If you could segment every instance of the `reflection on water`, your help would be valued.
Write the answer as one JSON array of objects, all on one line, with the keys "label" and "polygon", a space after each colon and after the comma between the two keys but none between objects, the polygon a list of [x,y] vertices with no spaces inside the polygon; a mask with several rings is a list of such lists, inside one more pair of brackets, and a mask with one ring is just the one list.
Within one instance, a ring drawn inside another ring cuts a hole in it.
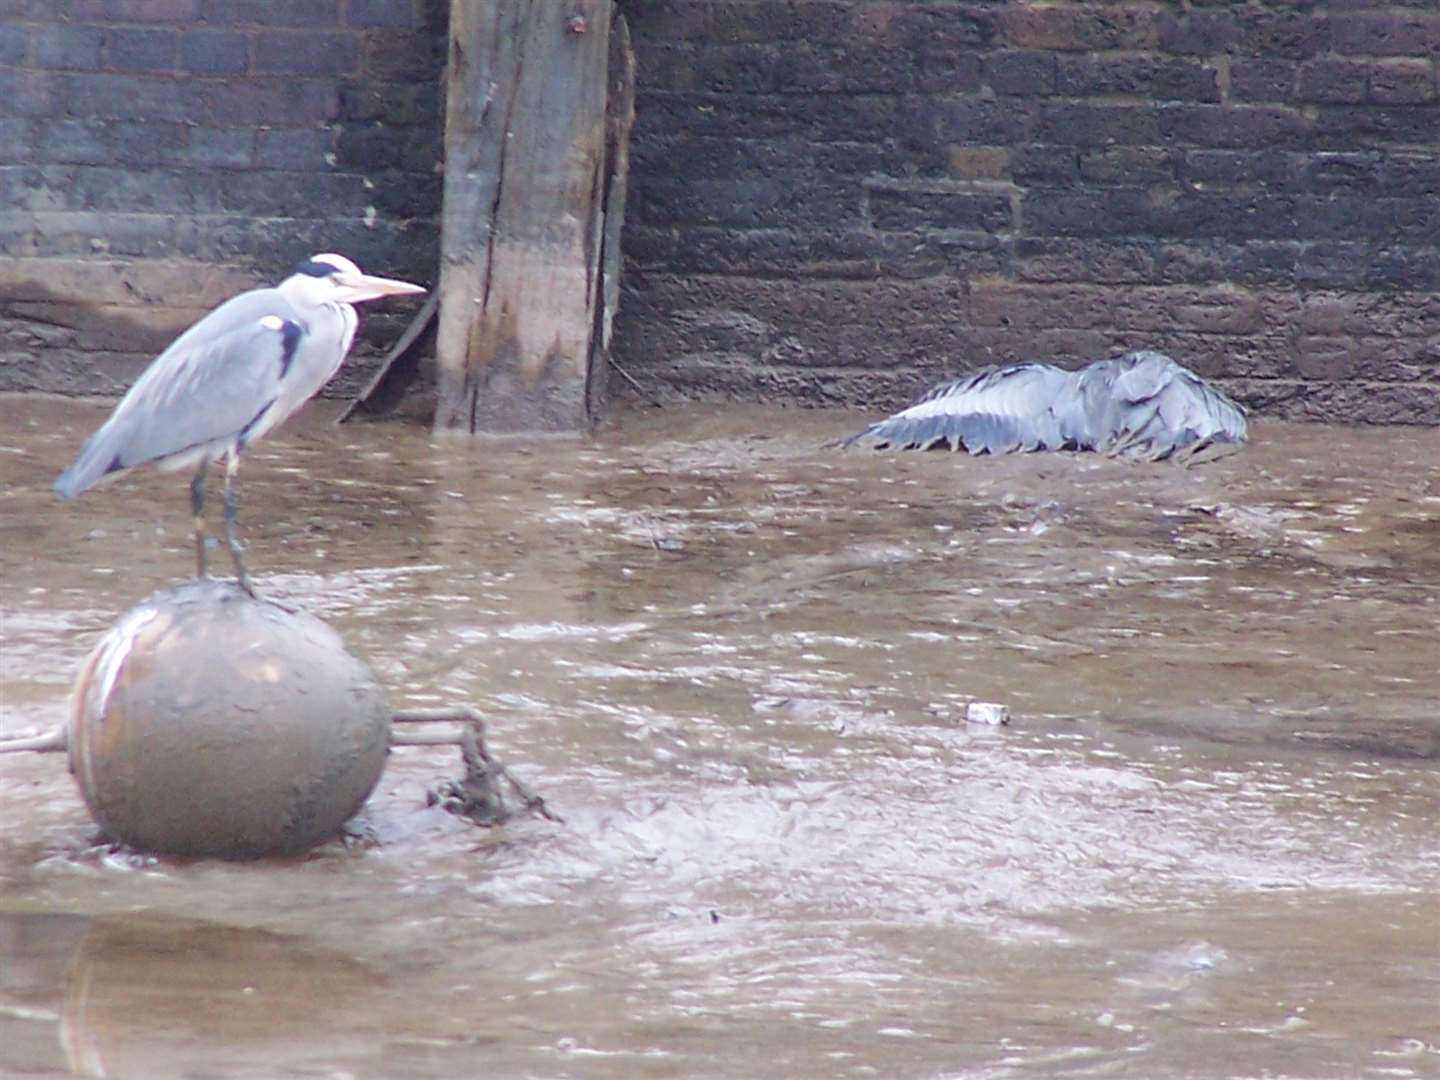
[{"label": "reflection on water", "polygon": [[[373,663],[398,705],[473,702],[489,715],[495,748],[567,818],[564,827],[534,820],[483,833],[424,804],[424,788],[455,768],[446,751],[399,751],[364,814],[372,845],[274,865],[176,864],[96,847],[79,798],[57,759],[0,757],[0,931],[0,1074],[435,1076],[457,1074],[584,1076],[1434,1075],[1440,1068],[1433,1014],[1440,987],[1434,647],[1440,616],[1440,433],[1261,426],[1249,451],[1196,472],[1069,456],[984,460],[946,455],[837,454],[817,447],[854,424],[847,415],[740,409],[633,413],[594,441],[439,443],[399,427],[303,425],[248,458],[244,515],[258,587],[324,617]],[[59,720],[72,670],[112,617],[189,567],[184,479],[143,474],[70,505],[52,502],[47,484],[100,414],[81,405],[0,401],[0,607],[0,725],[15,733]],[[1003,730],[963,724],[972,699],[1007,703],[1016,719]]]}]

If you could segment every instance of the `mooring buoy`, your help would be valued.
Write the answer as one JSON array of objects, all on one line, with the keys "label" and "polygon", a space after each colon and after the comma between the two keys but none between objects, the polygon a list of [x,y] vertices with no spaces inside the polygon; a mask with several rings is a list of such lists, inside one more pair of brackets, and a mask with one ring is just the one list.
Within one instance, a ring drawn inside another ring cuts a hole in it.
[{"label": "mooring buoy", "polygon": [[332,837],[368,798],[383,770],[388,750],[391,713],[377,679],[366,664],[347,650],[338,633],[316,618],[249,595],[229,582],[199,579],[155,593],[123,615],[88,656],[73,688],[68,739],[71,770],[94,819],[109,836],[137,849],[165,854],[240,859],[299,852]]}]

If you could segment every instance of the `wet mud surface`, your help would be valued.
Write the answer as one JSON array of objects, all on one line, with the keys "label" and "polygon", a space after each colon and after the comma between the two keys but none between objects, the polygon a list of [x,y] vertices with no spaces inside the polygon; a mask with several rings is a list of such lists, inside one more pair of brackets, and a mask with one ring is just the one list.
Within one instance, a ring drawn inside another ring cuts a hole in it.
[{"label": "wet mud surface", "polygon": [[[492,749],[566,818],[480,830],[426,803],[425,790],[458,773],[451,750],[397,749],[352,838],[299,858],[242,864],[151,859],[100,844],[60,755],[0,756],[0,1076],[677,1077],[1440,1076],[1440,706],[1440,431],[1256,424],[1248,451],[1193,471],[1067,455],[997,459],[825,451],[820,444],[859,426],[845,413],[700,408],[631,412],[590,441],[431,443],[424,431],[382,424],[329,428],[318,411],[254,449],[242,470],[242,520],[258,589],[327,620],[377,669],[395,707],[475,704],[490,718]],[[119,613],[193,569],[185,478],[145,472],[63,505],[48,484],[105,413],[98,406],[0,399],[0,730],[14,736],[60,723],[79,661]],[[970,700],[1008,704],[1009,727],[966,725]]]}]

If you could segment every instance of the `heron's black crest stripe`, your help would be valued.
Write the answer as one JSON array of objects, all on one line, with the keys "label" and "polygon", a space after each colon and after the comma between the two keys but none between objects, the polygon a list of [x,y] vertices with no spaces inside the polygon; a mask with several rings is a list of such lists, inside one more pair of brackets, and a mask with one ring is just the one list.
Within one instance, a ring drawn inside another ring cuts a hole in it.
[{"label": "heron's black crest stripe", "polygon": [[337,268],[329,263],[312,259],[308,259],[299,263],[294,269],[294,273],[321,278],[326,277],[337,272]]},{"label": "heron's black crest stripe", "polygon": [[302,329],[299,324],[291,320],[284,320],[280,330],[282,341],[282,352],[279,376],[282,380],[287,374],[298,348],[302,335]]}]

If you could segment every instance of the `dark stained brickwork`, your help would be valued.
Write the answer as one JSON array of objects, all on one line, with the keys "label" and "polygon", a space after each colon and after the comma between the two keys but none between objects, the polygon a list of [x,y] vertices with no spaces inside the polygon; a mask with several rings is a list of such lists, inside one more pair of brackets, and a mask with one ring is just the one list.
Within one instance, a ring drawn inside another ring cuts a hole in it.
[{"label": "dark stained brickwork", "polygon": [[[1139,344],[1168,350],[1270,415],[1440,423],[1440,9],[1433,0],[1174,0],[619,0],[632,21],[641,75],[617,360],[654,391],[890,406],[939,377],[989,363],[1028,359],[1076,362]],[[277,276],[304,253],[338,249],[383,272],[429,282],[436,274],[445,0],[0,0],[0,388],[118,391],[172,332],[236,289]],[[374,342],[394,338],[404,309],[367,319]]]},{"label": "dark stained brickwork", "polygon": [[911,0],[634,0],[641,87],[628,232],[629,278],[620,326],[620,360],[638,380],[684,392],[892,405],[941,376],[989,363],[1033,359],[1071,363],[1142,344],[1172,352],[1271,416],[1440,423],[1440,7],[1432,2],[1203,2]]},{"label": "dark stained brickwork", "polygon": [[[81,394],[121,391],[175,332],[232,292],[282,276],[299,258],[320,250],[340,250],[379,272],[429,283],[436,275],[442,119],[440,76],[449,9],[442,0],[0,0],[0,389],[40,388]],[[399,304],[365,319],[372,340],[393,340],[406,314]]]}]

